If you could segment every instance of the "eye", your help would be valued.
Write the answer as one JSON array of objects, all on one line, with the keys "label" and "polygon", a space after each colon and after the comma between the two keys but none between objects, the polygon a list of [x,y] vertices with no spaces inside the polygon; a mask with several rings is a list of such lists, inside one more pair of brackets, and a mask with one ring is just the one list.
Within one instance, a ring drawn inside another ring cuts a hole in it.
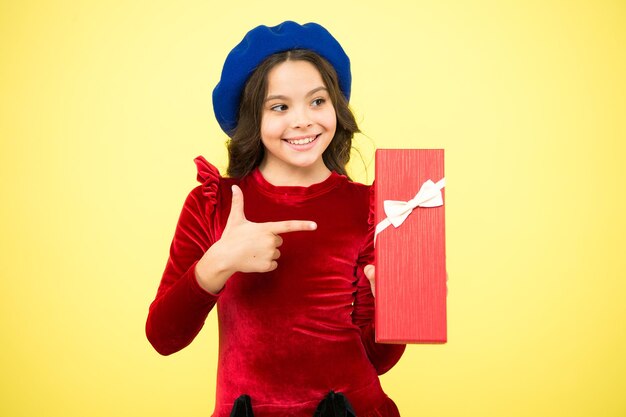
[{"label": "eye", "polygon": [[318,107],[322,105],[326,102],[326,99],[324,98],[317,98],[312,101],[312,104],[314,107]]},{"label": "eye", "polygon": [[283,112],[287,110],[287,106],[283,104],[278,104],[270,107],[270,110],[278,112]]}]

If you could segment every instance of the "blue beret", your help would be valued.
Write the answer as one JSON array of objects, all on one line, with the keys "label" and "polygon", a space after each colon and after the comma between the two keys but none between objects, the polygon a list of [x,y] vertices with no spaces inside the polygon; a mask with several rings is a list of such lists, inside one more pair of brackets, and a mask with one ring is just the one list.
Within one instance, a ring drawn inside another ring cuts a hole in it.
[{"label": "blue beret", "polygon": [[227,56],[221,75],[221,79],[213,91],[213,104],[215,116],[223,131],[231,135],[236,126],[241,96],[246,82],[253,72],[266,58],[275,53],[296,49],[305,49],[313,51],[327,60],[337,72],[340,90],[348,101],[350,97],[351,81],[350,62],[348,57],[339,43],[324,27],[315,23],[309,23],[301,25],[291,21],[286,21],[276,26],[272,27],[261,25],[249,31],[238,45]]}]

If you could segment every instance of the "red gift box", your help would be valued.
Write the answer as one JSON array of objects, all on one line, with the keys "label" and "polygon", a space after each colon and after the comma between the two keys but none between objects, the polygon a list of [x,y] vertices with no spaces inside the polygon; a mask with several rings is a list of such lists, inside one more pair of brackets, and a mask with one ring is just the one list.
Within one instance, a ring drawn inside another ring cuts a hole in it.
[{"label": "red gift box", "polygon": [[[396,200],[414,205],[426,196],[426,200],[412,210],[403,203],[396,203],[403,210],[410,213],[398,227],[391,225],[377,234],[375,244],[376,269],[375,292],[375,317],[376,341],[383,343],[445,343],[447,338],[446,299],[447,294],[445,256],[445,223],[443,199],[444,171],[444,151],[440,149],[377,149],[375,159],[376,224],[380,225],[388,217],[384,210],[384,200]],[[432,207],[437,201],[442,205]]]}]

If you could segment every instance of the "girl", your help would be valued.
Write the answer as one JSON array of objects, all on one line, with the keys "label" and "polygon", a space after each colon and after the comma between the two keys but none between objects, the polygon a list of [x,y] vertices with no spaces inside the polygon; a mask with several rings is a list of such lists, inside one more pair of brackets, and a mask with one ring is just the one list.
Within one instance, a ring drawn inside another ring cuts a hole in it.
[{"label": "girl", "polygon": [[187,346],[200,331],[208,314],[217,303],[219,326],[219,352],[215,416],[298,417],[322,416],[399,417],[395,403],[384,394],[377,376],[389,370],[400,358],[406,346],[375,344],[373,319],[374,301],[370,283],[373,279],[373,220],[371,187],[350,181],[346,173],[352,138],[358,127],[348,106],[351,79],[349,59],[337,41],[322,26],[312,23],[301,25],[287,21],[275,27],[260,26],[252,29],[227,57],[220,80],[212,95],[215,114],[223,130],[230,136],[228,176],[224,177],[202,157],[195,158],[200,185],[191,191],[184,204],[170,250],[170,255],[155,299],[151,305],[146,325],[147,338],[158,352],[166,356]]}]

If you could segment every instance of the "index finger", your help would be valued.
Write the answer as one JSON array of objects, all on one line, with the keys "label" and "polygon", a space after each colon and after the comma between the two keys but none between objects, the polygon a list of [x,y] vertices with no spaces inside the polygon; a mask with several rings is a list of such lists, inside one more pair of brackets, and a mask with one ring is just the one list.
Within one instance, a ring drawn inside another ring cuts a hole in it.
[{"label": "index finger", "polygon": [[291,220],[287,221],[271,222],[264,223],[272,233],[277,234],[287,233],[291,232],[300,231],[311,231],[317,229],[317,223],[310,221]]}]

